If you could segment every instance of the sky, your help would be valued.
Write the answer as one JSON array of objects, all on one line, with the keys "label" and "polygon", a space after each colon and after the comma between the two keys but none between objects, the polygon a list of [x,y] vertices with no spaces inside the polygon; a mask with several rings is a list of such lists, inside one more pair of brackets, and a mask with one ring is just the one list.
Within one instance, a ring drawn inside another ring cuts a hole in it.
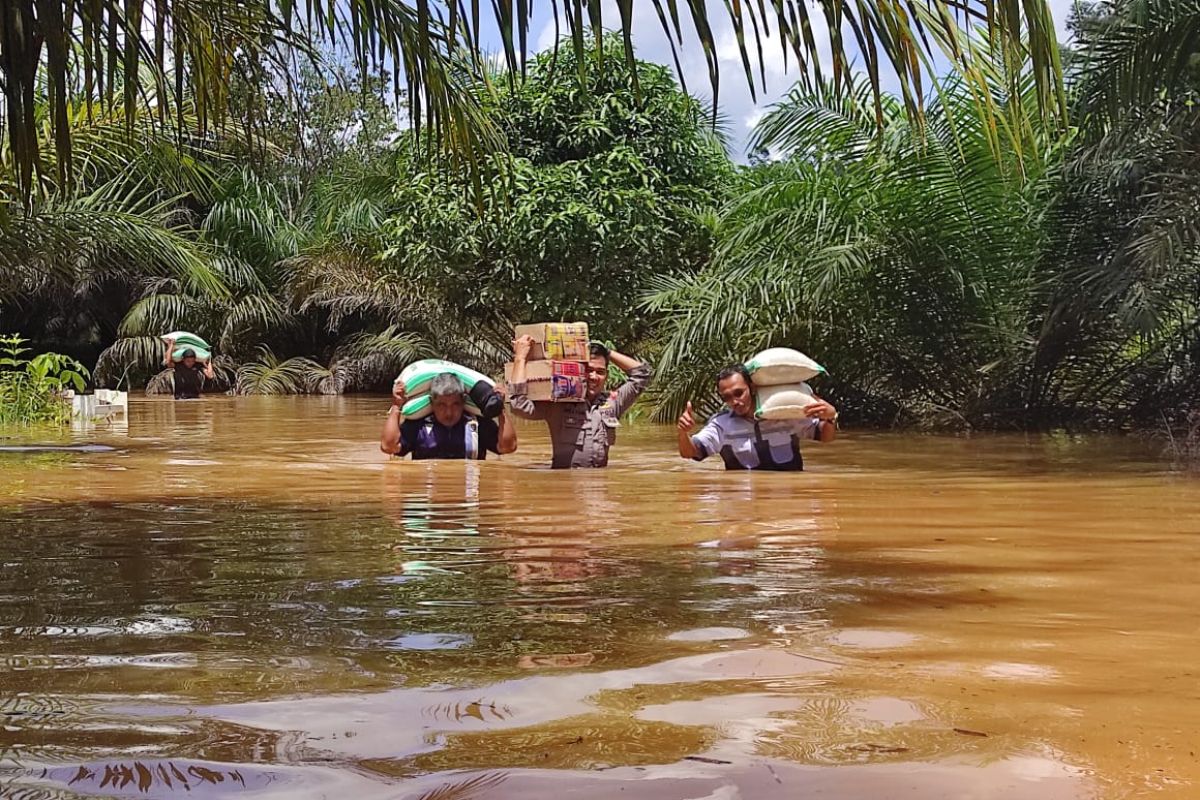
[{"label": "sky", "polygon": [[[766,83],[754,97],[749,90],[732,26],[723,0],[706,0],[716,42],[720,76],[719,110],[726,123],[733,157],[743,160],[747,141],[754,125],[768,108],[785,94],[797,78],[794,59],[785,64],[777,37],[763,41]],[[675,69],[669,42],[650,0],[637,0],[633,5],[633,41],[639,59],[661,63]],[[712,92],[703,52],[693,35],[689,37],[685,20],[684,42],[679,54],[683,81],[692,94],[707,101],[711,100]],[[549,4],[535,4],[529,39],[530,50],[543,50],[554,43],[555,27]],[[1066,19],[1076,0],[1048,0],[1061,41],[1067,41]],[[813,15],[815,37],[819,46],[825,40],[822,56],[823,67],[830,68],[826,31],[817,26],[824,19],[819,12]],[[604,0],[603,8],[606,27],[618,25],[619,17],[615,0]],[[895,76],[886,77],[881,81],[885,90],[898,90]],[[810,7],[816,7],[814,0],[809,0]]]}]

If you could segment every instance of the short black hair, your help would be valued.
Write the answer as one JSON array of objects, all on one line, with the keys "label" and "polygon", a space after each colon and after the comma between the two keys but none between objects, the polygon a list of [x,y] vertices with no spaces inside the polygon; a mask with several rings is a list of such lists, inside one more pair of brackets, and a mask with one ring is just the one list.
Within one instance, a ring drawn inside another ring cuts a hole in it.
[{"label": "short black hair", "polygon": [[189,348],[184,350],[182,357],[184,359],[191,357],[196,357],[195,351]]},{"label": "short black hair", "polygon": [[730,365],[720,370],[717,376],[717,382],[718,386],[723,381],[736,375],[742,376],[745,380],[748,386],[752,386],[752,379],[750,373],[744,364],[739,363]]},{"label": "short black hair", "polygon": [[594,341],[589,343],[589,357],[603,357],[607,363],[610,358],[610,353],[609,348],[599,342]]}]

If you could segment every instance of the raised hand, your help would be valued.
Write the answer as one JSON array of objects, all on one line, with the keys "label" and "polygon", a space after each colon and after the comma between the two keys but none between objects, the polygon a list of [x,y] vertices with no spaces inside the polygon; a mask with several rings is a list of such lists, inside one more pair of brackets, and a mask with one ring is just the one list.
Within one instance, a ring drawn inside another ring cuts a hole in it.
[{"label": "raised hand", "polygon": [[393,405],[400,407],[404,405],[407,399],[406,390],[404,383],[398,380],[393,384],[392,393]]},{"label": "raised hand", "polygon": [[513,341],[513,348],[514,360],[527,360],[531,351],[534,341],[533,337],[529,335],[522,335]]},{"label": "raised hand", "polygon": [[678,419],[677,426],[680,431],[685,432],[691,431],[695,424],[692,403],[688,401],[685,409]]},{"label": "raised hand", "polygon": [[836,416],[837,412],[833,405],[823,400],[818,401],[808,405],[804,408],[804,412],[807,417],[820,419],[826,421],[833,420]]}]

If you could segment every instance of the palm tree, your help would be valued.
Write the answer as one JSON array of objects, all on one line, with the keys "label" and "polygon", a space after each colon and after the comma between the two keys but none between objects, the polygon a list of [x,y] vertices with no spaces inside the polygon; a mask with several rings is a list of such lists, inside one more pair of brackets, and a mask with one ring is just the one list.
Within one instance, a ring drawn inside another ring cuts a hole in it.
[{"label": "palm tree", "polygon": [[[1045,206],[1057,135],[1049,132],[1031,136],[1037,158],[1018,154],[1009,139],[997,155],[988,123],[970,113],[973,89],[961,78],[943,80],[922,130],[905,116],[902,100],[883,98],[884,125],[878,134],[870,86],[857,85],[848,93],[798,87],[760,122],[755,143],[787,157],[749,170],[744,187],[717,218],[714,261],[695,275],[659,279],[643,305],[666,320],[657,413],[660,419],[676,415],[687,399],[712,398],[711,376],[721,367],[769,346],[792,346],[812,353],[832,368],[832,395],[850,401],[860,417],[887,423],[898,418],[966,420],[974,425],[1015,399],[1002,389],[1024,361],[1025,304],[1042,242],[1038,214]],[[1032,84],[1004,103],[1035,103]]]},{"label": "palm tree", "polygon": [[1043,324],[1030,332],[1037,364],[1029,395],[1042,404],[1061,403],[1064,394],[1075,404],[1104,407],[1113,418],[1126,415],[1141,424],[1157,423],[1163,415],[1184,424],[1200,387],[1200,172],[1200,112],[1195,101],[1200,93],[1200,0],[1124,0],[1097,4],[1076,19],[1077,51],[1071,54],[1069,73],[1072,105],[1082,132],[1066,166],[1064,186],[1049,214],[1054,226],[1042,269],[1048,277]]},{"label": "palm tree", "polygon": [[[414,122],[431,126],[457,153],[497,144],[479,112],[472,82],[487,78],[479,0],[436,4],[424,0],[145,0],[6,0],[0,13],[0,75],[5,97],[0,125],[6,134],[19,188],[28,197],[36,178],[54,169],[41,152],[37,127],[42,119],[35,105],[39,87],[46,86],[59,178],[70,177],[73,114],[122,105],[130,122],[143,110],[160,119],[181,114],[189,97],[195,101],[195,127],[204,132],[229,114],[231,80],[235,75],[253,85],[294,73],[297,60],[310,57],[321,42],[346,46],[361,71],[384,69],[393,75],[398,95],[405,88]],[[876,122],[883,123],[879,76],[887,67],[899,74],[902,100],[909,113],[918,116],[938,48],[965,74],[980,76],[968,42],[980,25],[990,43],[1003,50],[1007,80],[1014,86],[1029,59],[1041,112],[1051,116],[1065,108],[1053,21],[1046,0],[929,0],[919,3],[836,0],[773,0],[769,3],[726,3],[749,86],[765,83],[763,52],[768,34],[798,64],[806,81],[848,87],[854,49],[874,94]],[[618,19],[605,18],[602,0],[551,0],[551,13],[580,57],[591,34],[599,47],[606,24],[620,28],[632,66],[633,0],[618,0]],[[689,23],[704,51],[714,95],[718,87],[717,39],[706,1],[690,0],[684,9],[671,0],[641,0],[650,3],[675,48]],[[491,5],[510,76],[523,73],[530,23],[539,10],[531,0],[499,0]],[[821,53],[831,54],[832,74],[823,74]],[[985,94],[975,99],[993,114],[998,109]]]},{"label": "palm tree", "polygon": [[1082,47],[1074,55],[1071,73],[1074,101],[1084,124],[1095,130],[1113,122],[1132,109],[1152,107],[1164,96],[1173,95],[1186,88],[1197,89],[1197,55],[1200,51],[1200,0],[1106,0],[1087,9],[1088,13],[1077,15],[1075,22]]}]

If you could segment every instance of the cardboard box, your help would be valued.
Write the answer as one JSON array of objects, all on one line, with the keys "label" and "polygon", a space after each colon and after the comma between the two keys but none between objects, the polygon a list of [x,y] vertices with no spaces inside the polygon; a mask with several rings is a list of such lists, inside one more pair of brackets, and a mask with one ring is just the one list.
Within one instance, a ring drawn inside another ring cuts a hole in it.
[{"label": "cardboard box", "polygon": [[540,323],[514,326],[515,338],[524,335],[529,335],[535,340],[529,356],[529,361],[551,360],[574,361],[588,361],[589,332],[587,323],[577,322],[573,323]]},{"label": "cardboard box", "polygon": [[[582,361],[564,360],[526,361],[526,372],[527,396],[534,401],[565,402],[580,402],[585,400],[587,384],[587,363]],[[513,365],[510,361],[505,366],[505,382],[510,383]]]}]

